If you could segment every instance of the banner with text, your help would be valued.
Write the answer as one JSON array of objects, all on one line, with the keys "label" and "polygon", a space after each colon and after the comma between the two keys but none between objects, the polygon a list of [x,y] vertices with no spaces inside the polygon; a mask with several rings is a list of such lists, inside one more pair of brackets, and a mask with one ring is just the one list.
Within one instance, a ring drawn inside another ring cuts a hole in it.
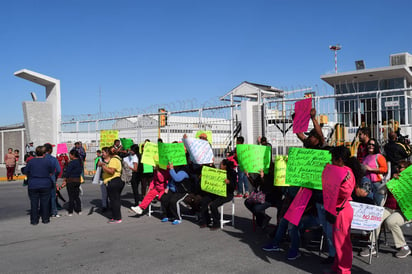
[{"label": "banner with text", "polygon": [[67,144],[65,143],[59,143],[61,144],[57,144],[57,148],[56,155],[65,154],[69,153],[68,152]]},{"label": "banner with text", "polygon": [[169,162],[173,163],[174,166],[186,165],[187,163],[185,151],[183,143],[158,143],[159,159],[159,165],[162,166],[166,166],[170,163]]},{"label": "banner with text", "polygon": [[100,133],[100,149],[104,147],[108,147],[113,146],[115,140],[118,139],[118,134],[119,134],[118,130],[101,130]]},{"label": "banner with text", "polygon": [[389,181],[386,185],[389,190],[394,196],[402,212],[407,219],[408,220],[412,220],[412,198],[411,200],[412,194],[412,166],[410,166],[401,172],[398,179],[395,178]]},{"label": "banner with text", "polygon": [[262,168],[266,175],[267,174],[270,166],[271,152],[271,147],[269,146],[249,144],[239,144],[235,146],[239,165],[241,170],[246,171],[250,173],[259,173]]},{"label": "banner with text", "polygon": [[290,186],[287,184],[285,184],[286,175],[286,171],[287,161],[288,156],[281,155],[277,155],[275,156],[274,171],[274,186]]},{"label": "banner with text", "polygon": [[204,166],[202,167],[201,178],[201,189],[204,191],[225,197],[227,196],[225,179],[227,178],[226,171],[224,170]]},{"label": "banner with text", "polygon": [[207,164],[212,163],[214,162],[214,158],[212,149],[210,145],[207,141],[199,139],[189,138],[184,138],[182,139],[186,148],[189,152],[191,158],[194,163],[199,164]]},{"label": "banner with text", "polygon": [[384,211],[384,207],[380,207],[378,206],[350,201],[350,205],[352,206],[353,210],[353,219],[351,223],[351,228],[356,229],[370,231],[377,229],[381,224]]},{"label": "banner with text", "polygon": [[286,184],[321,190],[322,188],[322,173],[327,163],[330,163],[331,159],[331,155],[328,150],[323,150],[300,148],[293,147],[289,149],[288,157],[288,161],[286,171]]},{"label": "banner with text", "polygon": [[142,158],[142,163],[152,166],[156,166],[157,165],[159,161],[158,150],[158,145],[150,142],[146,142],[144,146],[144,148]]}]

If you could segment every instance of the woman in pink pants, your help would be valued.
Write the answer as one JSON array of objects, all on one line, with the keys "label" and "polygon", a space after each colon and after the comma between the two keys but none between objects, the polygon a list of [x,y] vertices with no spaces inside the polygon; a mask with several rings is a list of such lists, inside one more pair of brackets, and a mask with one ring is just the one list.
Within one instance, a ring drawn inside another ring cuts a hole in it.
[{"label": "woman in pink pants", "polygon": [[357,181],[360,182],[362,175],[361,166],[355,157],[351,157],[349,149],[343,146],[341,146],[332,148],[331,152],[332,156],[332,164],[341,167],[346,171],[347,175],[340,185],[339,190],[336,207],[337,211],[336,221],[333,225],[333,239],[336,250],[336,254],[333,266],[332,267],[332,271],[336,273],[351,273],[352,263],[353,258],[352,245],[350,236],[351,224],[353,217],[353,209],[348,201],[352,200],[351,195],[355,187]]},{"label": "woman in pink pants", "polygon": [[154,171],[153,175],[153,179],[150,184],[148,192],[145,196],[142,201],[138,206],[132,207],[131,208],[134,212],[140,215],[150,204],[155,197],[158,196],[158,200],[161,200],[160,199],[165,192],[168,181],[170,176],[169,174],[169,170],[165,170],[157,168]]}]

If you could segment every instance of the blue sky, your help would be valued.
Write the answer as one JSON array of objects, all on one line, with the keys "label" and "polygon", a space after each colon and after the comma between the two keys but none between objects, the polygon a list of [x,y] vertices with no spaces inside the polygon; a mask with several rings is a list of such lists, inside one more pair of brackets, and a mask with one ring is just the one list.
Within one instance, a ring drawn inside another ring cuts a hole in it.
[{"label": "blue sky", "polygon": [[62,115],[94,114],[99,111],[99,88],[102,96],[101,107],[103,112],[120,112],[126,109],[146,109],[152,105],[167,105],[174,102],[194,101],[199,105],[216,100],[242,82],[247,81],[270,85],[288,90],[315,85],[325,86],[320,79],[320,75],[334,72],[334,54],[328,47],[332,44],[342,44],[342,50],[338,52],[339,71],[350,71],[355,69],[354,60],[364,59],[367,68],[388,66],[390,53],[412,52],[412,40],[410,25],[411,1],[405,0],[320,1],[290,0],[211,0],[205,1],[191,0],[21,0],[17,1],[3,1],[0,5],[0,93],[2,97],[0,108],[0,126],[23,122],[21,101],[31,101],[30,92],[34,91],[40,99],[44,100],[45,93],[42,87],[14,76],[14,72],[23,69],[29,69],[61,80]]}]

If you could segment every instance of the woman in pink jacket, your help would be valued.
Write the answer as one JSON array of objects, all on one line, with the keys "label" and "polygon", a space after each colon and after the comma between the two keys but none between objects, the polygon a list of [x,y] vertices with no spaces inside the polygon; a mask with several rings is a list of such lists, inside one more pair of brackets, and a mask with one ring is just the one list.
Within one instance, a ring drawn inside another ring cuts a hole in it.
[{"label": "woman in pink jacket", "polygon": [[349,149],[343,146],[331,148],[332,160],[332,164],[341,168],[346,172],[346,176],[340,184],[336,205],[337,214],[335,223],[333,225],[333,240],[336,251],[335,259],[331,270],[335,273],[351,273],[352,263],[353,258],[352,245],[350,236],[351,224],[353,217],[353,209],[349,203],[352,199],[351,195],[355,187],[357,181],[359,182],[362,177],[362,172],[360,164],[355,157],[351,157]]},{"label": "woman in pink jacket", "polygon": [[150,184],[149,187],[148,192],[145,196],[142,201],[138,206],[132,207],[131,208],[134,212],[140,215],[149,206],[153,199],[155,199],[157,195],[159,201],[165,192],[168,181],[170,176],[169,174],[169,170],[164,170],[157,167],[154,170],[153,175],[153,179]]}]

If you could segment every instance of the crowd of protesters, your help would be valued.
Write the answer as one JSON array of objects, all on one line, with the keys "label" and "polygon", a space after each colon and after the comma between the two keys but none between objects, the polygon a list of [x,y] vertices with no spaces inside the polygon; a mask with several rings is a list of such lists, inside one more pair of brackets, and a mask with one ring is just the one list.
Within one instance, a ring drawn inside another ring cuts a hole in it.
[{"label": "crowd of protesters", "polygon": [[[188,152],[186,153],[187,165],[175,166],[170,162],[166,169],[146,165],[140,160],[147,140],[141,145],[134,144],[126,151],[117,139],[111,147],[104,147],[96,152],[95,167],[102,193],[101,211],[109,216],[108,223],[117,224],[122,223],[121,206],[121,195],[126,183],[131,185],[134,202],[130,210],[139,215],[143,214],[154,200],[160,201],[162,212],[161,222],[176,225],[182,223],[177,208],[177,201],[184,198],[185,203],[199,216],[199,227],[217,230],[221,227],[218,208],[236,197],[245,197],[244,205],[256,216],[256,225],[262,229],[266,229],[272,217],[276,217],[277,229],[271,242],[262,247],[266,251],[282,251],[281,244],[287,231],[291,242],[287,255],[287,260],[294,260],[300,257],[299,248],[302,234],[308,227],[321,226],[326,239],[328,257],[321,263],[332,264],[331,271],[338,273],[351,273],[353,255],[350,233],[353,210],[349,201],[354,200],[358,202],[372,204],[384,207],[384,222],[387,228],[393,235],[397,250],[395,257],[405,259],[411,252],[400,227],[409,221],[402,213],[395,198],[384,186],[385,178],[396,177],[411,164],[407,159],[410,155],[409,144],[397,144],[395,132],[389,133],[390,141],[383,152],[376,139],[370,137],[370,129],[361,127],[358,135],[360,143],[356,157],[351,157],[349,149],[343,146],[330,147],[326,144],[321,127],[316,118],[316,110],[312,109],[310,115],[314,127],[307,136],[302,133],[297,133],[297,137],[302,141],[304,148],[326,150],[330,152],[333,166],[342,170],[346,175],[340,185],[336,205],[338,213],[331,219],[330,214],[325,210],[322,190],[312,190],[313,194],[298,225],[291,224],[285,217],[285,213],[303,187],[274,187],[274,165],[272,161],[268,172],[251,173],[238,167],[236,149],[220,162],[218,168],[226,171],[226,186],[227,196],[223,197],[202,191],[200,186],[202,165],[193,163]],[[57,159],[51,156],[53,146],[49,144],[36,147],[34,153],[27,158],[27,164],[24,171],[28,178],[28,186],[31,205],[30,223],[37,226],[40,216],[43,223],[48,223],[51,217],[60,217],[57,211],[59,190],[66,187],[69,199],[67,210],[70,217],[74,212],[81,215],[82,209],[80,197],[86,153],[81,143],[77,142],[69,154],[70,160],[64,155],[58,155]],[[11,169],[15,155],[10,148],[7,157],[7,167]],[[360,256],[376,255],[376,250],[366,248],[360,252]],[[270,216],[265,212],[268,207],[277,207],[277,216]],[[271,147],[266,138],[261,137],[257,144]],[[245,139],[239,135],[236,144],[243,144]],[[63,183],[59,186],[56,182],[57,177],[63,177]],[[202,140],[208,140],[205,134],[200,136]],[[206,165],[214,168],[214,162]]]}]

